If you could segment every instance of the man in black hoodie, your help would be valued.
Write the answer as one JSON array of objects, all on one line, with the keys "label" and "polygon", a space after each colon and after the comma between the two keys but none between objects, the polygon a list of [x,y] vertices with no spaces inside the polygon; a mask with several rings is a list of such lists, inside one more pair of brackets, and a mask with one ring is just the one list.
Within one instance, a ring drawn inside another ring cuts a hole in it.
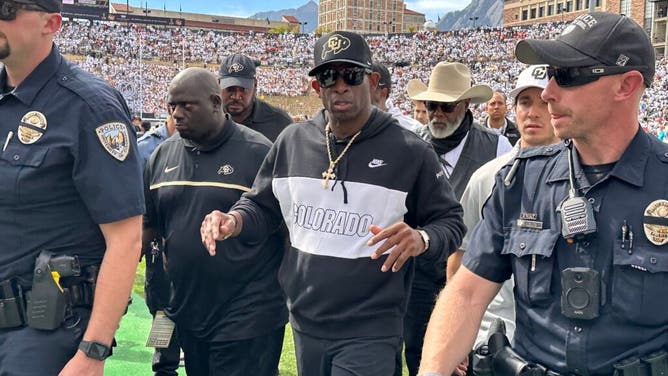
[{"label": "man in black hoodie", "polygon": [[325,106],[312,120],[286,128],[279,136],[264,162],[250,192],[244,194],[228,213],[214,211],[205,218],[201,228],[202,241],[211,255],[225,246],[216,242],[238,236],[241,242],[254,242],[277,230],[283,220],[289,230],[292,247],[285,255],[279,278],[287,297],[294,337],[299,375],[345,375],[384,376],[402,373],[395,365],[395,356],[400,352],[406,303],[413,277],[413,257],[418,256],[435,263],[443,260],[459,246],[464,227],[461,219],[462,211],[446,179],[437,157],[429,145],[413,133],[398,126],[391,116],[372,107],[369,92],[378,85],[379,75],[371,71],[371,55],[367,43],[360,35],[349,32],[335,32],[319,38],[315,48],[315,68],[308,73],[316,79],[311,83]]}]

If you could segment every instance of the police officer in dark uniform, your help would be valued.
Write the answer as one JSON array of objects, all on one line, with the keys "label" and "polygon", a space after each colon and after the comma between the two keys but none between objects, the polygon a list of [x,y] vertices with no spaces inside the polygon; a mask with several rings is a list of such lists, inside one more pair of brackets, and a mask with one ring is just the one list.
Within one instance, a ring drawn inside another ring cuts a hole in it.
[{"label": "police officer in dark uniform", "polygon": [[141,215],[145,209],[135,135],[130,125],[130,113],[122,96],[105,82],[86,73],[66,60],[53,43],[53,37],[61,25],[61,2],[56,0],[15,0],[2,2],[0,9],[0,60],[5,66],[0,72],[0,127],[2,148],[0,152],[0,284],[0,375],[103,375],[105,358],[110,355],[114,334],[127,304],[140,252]]},{"label": "police officer in dark uniform", "polygon": [[173,134],[175,130],[173,120],[169,115],[164,124],[148,131],[138,138],[137,143],[142,166],[145,166],[149,159],[152,153],[157,147],[157,146],[163,142]]},{"label": "police officer in dark uniform", "polygon": [[234,121],[261,133],[271,141],[275,141],[279,133],[288,125],[292,123],[292,119],[285,111],[262,100],[257,97],[257,90],[256,67],[259,62],[245,55],[239,54],[234,54],[225,58],[221,64],[219,72],[219,77],[225,112],[229,113]]},{"label": "police officer in dark uniform", "polygon": [[179,339],[184,352],[186,372],[191,375],[272,376],[276,374],[287,320],[287,307],[277,279],[278,268],[282,259],[284,239],[278,231],[263,241],[247,242],[236,239],[225,243],[226,253],[210,259],[200,241],[200,220],[214,209],[228,210],[245,191],[249,191],[260,166],[271,146],[271,142],[259,133],[236,123],[223,111],[222,100],[215,75],[202,68],[188,68],[177,75],[170,84],[168,101],[170,114],[174,119],[177,133],[160,145],[153,154],[145,171],[147,206],[144,236],[146,242],[158,237],[165,240],[166,270],[173,287],[173,294],[165,313],[175,321]]},{"label": "police officer in dark uniform", "polygon": [[556,40],[524,40],[517,45],[516,55],[523,63],[547,63],[549,82],[541,96],[547,103],[556,135],[568,141],[565,145],[527,149],[497,175],[495,190],[483,209],[483,219],[475,229],[461,268],[441,295],[429,325],[421,369],[422,375],[442,374],[449,375],[471,346],[483,312],[503,281],[514,275],[517,312],[515,337],[512,347],[491,339],[495,375],[517,374],[529,371],[533,374],[604,375],[662,375],[666,373],[666,347],[668,343],[668,304],[665,295],[668,276],[668,147],[643,131],[637,119],[641,97],[654,78],[655,56],[651,42],[642,27],[623,15],[594,12],[577,17]]}]

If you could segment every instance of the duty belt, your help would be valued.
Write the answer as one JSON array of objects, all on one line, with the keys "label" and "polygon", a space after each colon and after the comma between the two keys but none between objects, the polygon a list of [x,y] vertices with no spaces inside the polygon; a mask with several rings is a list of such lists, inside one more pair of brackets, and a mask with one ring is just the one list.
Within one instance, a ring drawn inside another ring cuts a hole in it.
[{"label": "duty belt", "polygon": [[[613,365],[614,371],[612,376],[668,376],[668,353],[662,349],[645,356],[627,358]],[[562,373],[553,371],[538,363],[528,362],[520,358],[516,358],[508,361],[510,359],[494,359],[493,376],[578,376],[578,374],[572,373]],[[509,367],[508,365],[514,365]]]},{"label": "duty belt", "polygon": [[[3,298],[0,299],[0,329],[4,329],[21,327],[27,324],[26,309],[26,293],[30,290],[24,290],[18,282],[13,278],[0,282],[0,287]],[[80,307],[92,307],[95,287],[94,284],[87,280],[80,280],[69,285],[63,286],[63,292],[67,303],[68,309]]]},{"label": "duty belt", "polygon": [[[542,364],[525,359],[513,350],[505,333],[505,325],[502,320],[496,319],[490,327],[490,335],[486,344],[476,348],[472,358],[472,371],[475,376],[580,376],[571,372],[563,373],[554,371]],[[633,356],[613,364],[613,373],[605,376],[668,376],[668,354],[663,348],[644,356]]]},{"label": "duty belt", "polygon": [[634,357],[626,359],[613,365],[614,369],[614,376],[664,376],[668,375],[668,352],[661,350],[642,357]]}]

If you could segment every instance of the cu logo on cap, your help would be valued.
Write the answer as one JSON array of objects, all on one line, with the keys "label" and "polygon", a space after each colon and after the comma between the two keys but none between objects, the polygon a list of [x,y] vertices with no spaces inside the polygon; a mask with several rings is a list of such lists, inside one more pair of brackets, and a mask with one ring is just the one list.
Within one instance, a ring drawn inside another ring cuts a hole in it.
[{"label": "cu logo on cap", "polygon": [[535,67],[531,73],[533,77],[537,80],[541,80],[546,78],[547,76],[547,68],[543,66],[539,67]]},{"label": "cu logo on cap", "polygon": [[323,49],[322,54],[322,59],[325,59],[328,53],[330,52],[336,55],[337,54],[348,49],[351,44],[351,40],[338,34],[334,34],[327,41]]},{"label": "cu logo on cap", "polygon": [[235,63],[228,68],[228,72],[231,73],[236,73],[241,72],[244,68],[243,64]]}]

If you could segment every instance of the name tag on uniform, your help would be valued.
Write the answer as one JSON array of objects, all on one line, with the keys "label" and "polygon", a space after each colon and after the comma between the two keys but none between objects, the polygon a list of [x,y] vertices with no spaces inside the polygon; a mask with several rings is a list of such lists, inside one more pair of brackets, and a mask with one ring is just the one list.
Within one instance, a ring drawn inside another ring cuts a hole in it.
[{"label": "name tag on uniform", "polygon": [[518,220],[517,218],[517,226],[521,228],[537,229],[539,230],[543,228],[543,222],[538,220],[538,215],[535,213],[521,212]]},{"label": "name tag on uniform", "polygon": [[147,340],[146,347],[163,348],[168,348],[175,328],[175,323],[165,315],[163,311],[158,310],[152,323],[151,329]]},{"label": "name tag on uniform", "polygon": [[542,221],[538,221],[522,219],[518,219],[517,222],[517,226],[522,228],[539,229],[539,230],[543,228],[543,223]]}]

